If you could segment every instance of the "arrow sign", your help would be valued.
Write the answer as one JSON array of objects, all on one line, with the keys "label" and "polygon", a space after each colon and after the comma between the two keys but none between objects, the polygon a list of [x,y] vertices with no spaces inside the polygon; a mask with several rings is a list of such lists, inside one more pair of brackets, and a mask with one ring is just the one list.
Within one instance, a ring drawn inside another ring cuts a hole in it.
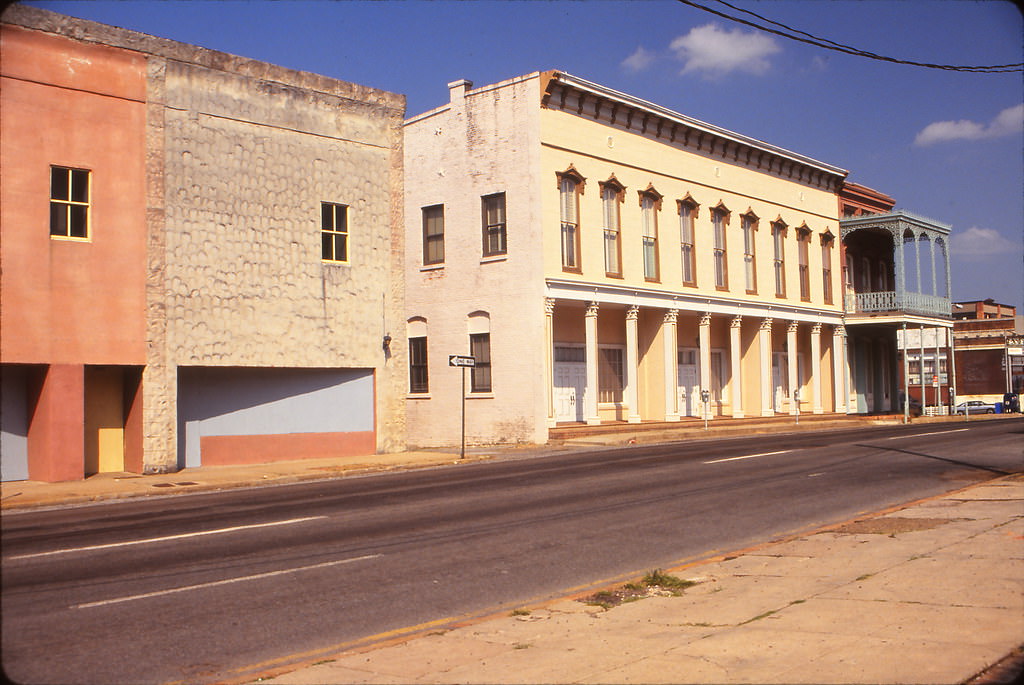
[{"label": "arrow sign", "polygon": [[449,365],[453,367],[475,367],[475,357],[459,355],[449,355]]}]

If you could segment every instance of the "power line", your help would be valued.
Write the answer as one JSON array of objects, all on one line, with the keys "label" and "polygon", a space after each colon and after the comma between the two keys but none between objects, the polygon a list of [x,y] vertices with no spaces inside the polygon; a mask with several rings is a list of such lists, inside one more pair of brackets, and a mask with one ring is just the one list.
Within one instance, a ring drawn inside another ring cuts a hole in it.
[{"label": "power line", "polygon": [[978,73],[1007,73],[1024,71],[1024,63],[980,66],[945,65],[904,60],[881,55],[816,36],[766,18],[754,12],[737,7],[723,0],[716,1],[734,10],[755,17],[761,21],[780,28],[774,29],[725,13],[691,0],[678,0],[679,2],[753,28],[817,47],[862,57],[899,64],[952,71]]}]

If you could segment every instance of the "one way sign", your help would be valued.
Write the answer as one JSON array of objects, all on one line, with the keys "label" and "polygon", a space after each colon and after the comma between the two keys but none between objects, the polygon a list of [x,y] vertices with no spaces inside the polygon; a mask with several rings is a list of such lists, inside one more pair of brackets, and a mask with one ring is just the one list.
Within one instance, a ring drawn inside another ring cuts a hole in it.
[{"label": "one way sign", "polygon": [[449,365],[453,367],[475,367],[475,357],[471,356],[457,355],[449,355]]}]

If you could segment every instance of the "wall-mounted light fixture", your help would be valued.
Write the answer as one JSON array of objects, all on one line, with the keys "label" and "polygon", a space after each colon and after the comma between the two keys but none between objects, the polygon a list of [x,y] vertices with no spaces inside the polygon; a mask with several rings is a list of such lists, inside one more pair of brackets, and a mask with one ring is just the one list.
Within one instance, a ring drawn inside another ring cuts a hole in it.
[{"label": "wall-mounted light fixture", "polygon": [[385,334],[383,338],[382,347],[385,352],[390,352],[390,345],[392,341],[392,337],[388,334]]}]

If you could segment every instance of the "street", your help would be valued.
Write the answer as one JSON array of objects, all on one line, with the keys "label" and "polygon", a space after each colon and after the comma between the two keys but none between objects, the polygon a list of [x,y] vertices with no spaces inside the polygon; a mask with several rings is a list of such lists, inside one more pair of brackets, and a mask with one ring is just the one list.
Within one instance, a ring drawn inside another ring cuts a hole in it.
[{"label": "street", "polygon": [[1024,419],[1009,419],[763,436],[579,452],[539,458],[508,459],[432,470],[3,515],[3,665],[7,676],[19,682],[66,683],[210,682],[249,672],[251,665],[295,658],[409,626],[484,613],[561,595],[574,589],[754,544],[1022,470]]}]

